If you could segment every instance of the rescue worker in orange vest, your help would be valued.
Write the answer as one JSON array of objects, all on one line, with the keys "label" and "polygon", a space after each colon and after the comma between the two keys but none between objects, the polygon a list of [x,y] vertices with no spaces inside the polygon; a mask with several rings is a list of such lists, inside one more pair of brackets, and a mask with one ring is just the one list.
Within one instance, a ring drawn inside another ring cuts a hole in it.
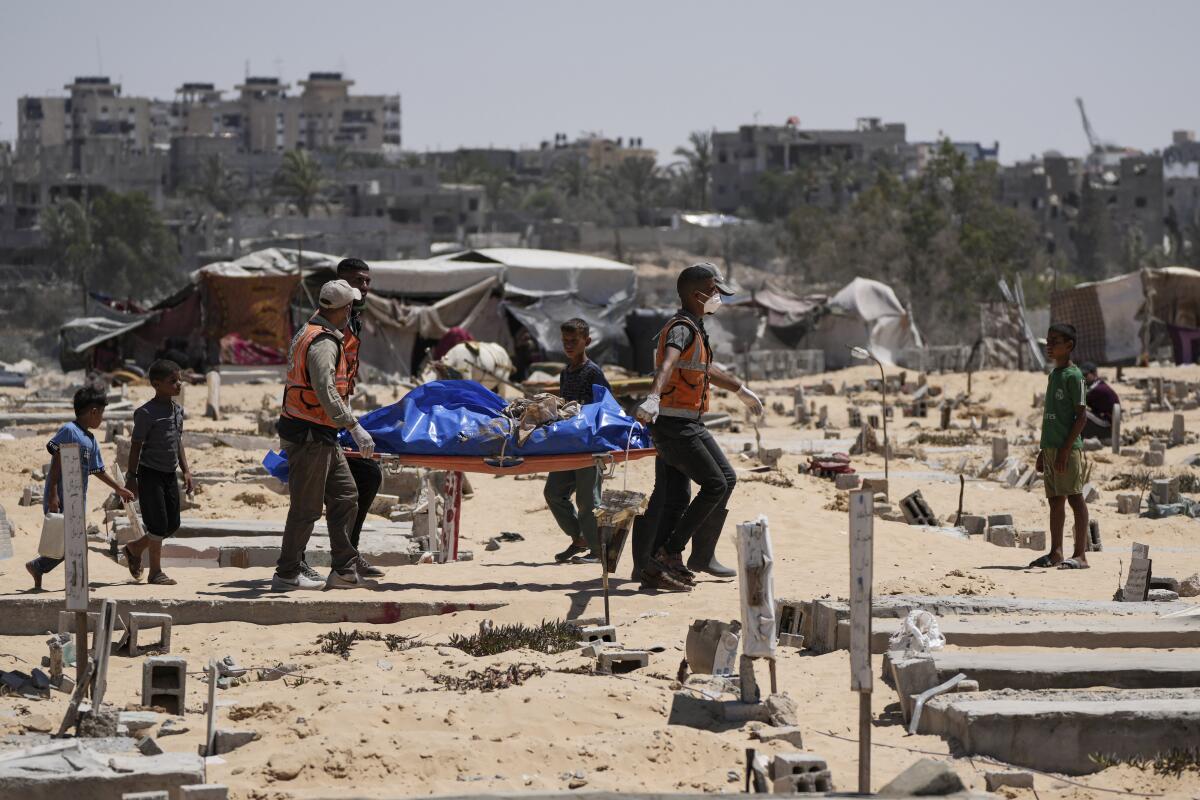
[{"label": "rescue worker in orange vest", "polygon": [[[318,312],[295,334],[289,349],[289,367],[283,399],[283,411],[277,423],[281,446],[288,459],[290,505],[272,587],[276,592],[297,589],[354,588],[365,584],[358,572],[359,555],[348,538],[357,513],[357,491],[338,437],[339,429],[348,429],[360,454],[371,457],[375,442],[355,418],[347,403],[350,389],[350,370],[343,343],[343,331],[349,319],[353,302],[362,296],[344,280],[333,280],[321,287]],[[304,561],[304,552],[316,522],[325,508],[333,569],[325,579]]]},{"label": "rescue worker in orange vest", "polygon": [[[697,571],[720,577],[733,577],[736,571],[719,563],[714,554],[728,512],[727,503],[736,483],[736,474],[701,418],[708,408],[712,385],[735,393],[755,415],[762,414],[762,402],[744,383],[715,366],[703,318],[720,308],[721,296],[733,293],[713,264],[699,263],[682,270],[676,283],[681,307],[659,334],[655,377],[649,397],[637,408],[637,418],[648,424],[656,447],[655,484],[645,515],[634,524],[635,580],[640,580],[642,591],[687,591],[694,584]],[[685,565],[681,555],[690,540],[693,549]],[[700,485],[696,497],[691,499],[691,482]]]},{"label": "rescue worker in orange vest", "polygon": [[[349,391],[348,396],[352,397],[357,383],[360,363],[359,354],[363,324],[361,315],[365,307],[371,284],[370,268],[365,261],[355,258],[342,259],[337,268],[337,277],[345,281],[360,293],[360,298],[352,303],[350,317],[343,331],[343,345],[349,368]],[[358,510],[350,535],[350,543],[357,551],[365,519],[383,482],[383,472],[378,463],[370,459],[350,458],[348,464],[357,489]],[[361,577],[374,578],[382,577],[384,572],[366,561],[360,554],[358,562],[358,573]]]}]

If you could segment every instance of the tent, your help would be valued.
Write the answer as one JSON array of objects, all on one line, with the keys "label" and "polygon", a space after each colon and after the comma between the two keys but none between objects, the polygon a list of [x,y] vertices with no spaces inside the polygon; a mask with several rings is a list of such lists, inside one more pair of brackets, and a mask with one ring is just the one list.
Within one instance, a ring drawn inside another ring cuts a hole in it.
[{"label": "tent", "polygon": [[1200,271],[1182,267],[1168,267],[1159,269],[1147,269],[1096,282],[1079,284],[1069,289],[1056,292],[1051,296],[1051,320],[1073,324],[1078,334],[1074,357],[1076,361],[1093,361],[1100,364],[1134,364],[1142,354],[1154,354],[1170,346],[1174,363],[1195,363],[1200,357]]},{"label": "tent", "polygon": [[868,348],[883,364],[894,366],[920,366],[908,364],[912,351],[923,347],[921,336],[909,314],[890,286],[875,280],[857,277],[828,300],[828,314],[822,317],[813,330],[802,337],[798,345],[803,348],[822,350],[825,355],[825,367],[830,370],[845,367],[854,363],[849,349],[856,346]]}]

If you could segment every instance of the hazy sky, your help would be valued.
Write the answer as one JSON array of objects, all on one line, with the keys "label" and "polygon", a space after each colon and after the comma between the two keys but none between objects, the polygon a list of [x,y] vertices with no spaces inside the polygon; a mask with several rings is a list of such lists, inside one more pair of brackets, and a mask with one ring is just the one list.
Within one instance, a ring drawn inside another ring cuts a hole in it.
[{"label": "hazy sky", "polygon": [[279,75],[292,84],[312,70],[341,70],[355,80],[359,93],[401,93],[404,149],[451,149],[460,145],[533,146],[557,132],[599,131],[611,136],[640,136],[664,158],[695,129],[731,130],[746,122],[779,123],[794,114],[804,127],[851,128],[857,116],[907,122],[909,141],[930,139],[942,132],[956,139],[1001,142],[1001,161],[1008,162],[1050,149],[1081,155],[1087,148],[1073,98],[1084,96],[1094,126],[1102,138],[1143,149],[1163,148],[1176,128],[1200,128],[1196,83],[1200,58],[1200,2],[1023,1],[871,2],[638,1],[330,2],[83,0],[26,2],[0,6],[0,139],[15,139],[17,97],[61,92],[72,77],[101,71],[122,83],[124,94],[169,98],[184,81],[211,81],[228,90],[246,74]]}]

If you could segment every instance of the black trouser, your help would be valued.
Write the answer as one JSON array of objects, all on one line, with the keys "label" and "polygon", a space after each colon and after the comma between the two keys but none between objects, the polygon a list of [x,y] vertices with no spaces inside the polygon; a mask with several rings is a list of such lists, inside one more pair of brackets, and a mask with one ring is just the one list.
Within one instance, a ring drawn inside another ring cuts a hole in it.
[{"label": "black trouser", "polygon": [[361,531],[367,514],[383,482],[383,475],[382,470],[378,463],[372,460],[360,458],[348,458],[347,460],[358,494],[358,511],[350,535],[350,541],[355,550],[358,550]]},{"label": "black trouser", "polygon": [[137,474],[138,500],[147,534],[158,539],[164,539],[174,534],[180,528],[180,496],[176,472],[165,472],[139,466]]},{"label": "black trouser", "polygon": [[[659,548],[673,554],[682,553],[694,534],[715,511],[724,510],[736,484],[736,474],[711,434],[702,423],[661,416],[650,428],[658,454],[655,463],[655,484],[645,514],[634,523],[634,549],[635,567],[642,568]],[[695,498],[691,497],[691,482],[698,484],[699,490]]]}]

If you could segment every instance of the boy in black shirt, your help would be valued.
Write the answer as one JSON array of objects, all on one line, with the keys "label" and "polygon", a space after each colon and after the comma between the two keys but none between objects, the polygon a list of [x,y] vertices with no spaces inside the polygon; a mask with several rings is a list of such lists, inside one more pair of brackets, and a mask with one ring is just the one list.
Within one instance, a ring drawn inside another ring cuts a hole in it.
[{"label": "boy in black shirt", "polygon": [[[544,497],[559,526],[571,539],[570,547],[554,556],[556,561],[563,563],[574,559],[587,563],[598,563],[599,544],[594,509],[600,502],[600,482],[596,467],[591,466],[571,471],[553,472],[548,475],[544,491]],[[593,403],[593,387],[598,385],[612,391],[601,368],[587,357],[587,347],[591,342],[589,325],[584,319],[574,318],[563,323],[560,328],[564,352],[569,360],[568,365],[560,375],[560,395],[564,401],[575,401],[582,405]],[[577,514],[571,502],[571,493],[576,495]]]}]

